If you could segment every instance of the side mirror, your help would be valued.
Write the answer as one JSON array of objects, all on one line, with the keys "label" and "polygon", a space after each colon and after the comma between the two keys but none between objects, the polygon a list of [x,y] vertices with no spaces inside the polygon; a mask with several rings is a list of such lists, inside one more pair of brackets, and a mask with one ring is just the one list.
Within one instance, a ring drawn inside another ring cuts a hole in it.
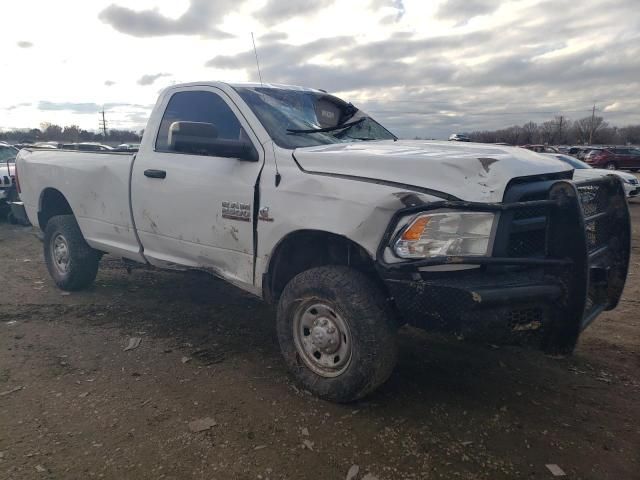
[{"label": "side mirror", "polygon": [[249,141],[241,140],[215,139],[210,143],[208,155],[231,158],[235,158],[239,160],[255,162],[259,160],[258,153],[252,144]]},{"label": "side mirror", "polygon": [[245,161],[258,161],[258,153],[252,144],[245,140],[235,140],[218,138],[218,130],[214,124],[203,122],[173,122],[169,128],[168,141],[168,146],[170,150],[183,153],[233,158]]}]

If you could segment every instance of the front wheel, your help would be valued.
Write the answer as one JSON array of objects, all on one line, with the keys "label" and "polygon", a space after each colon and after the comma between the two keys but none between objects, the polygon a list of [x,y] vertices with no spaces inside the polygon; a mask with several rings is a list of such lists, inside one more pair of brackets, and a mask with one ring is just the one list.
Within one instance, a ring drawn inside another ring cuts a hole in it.
[{"label": "front wheel", "polygon": [[606,169],[611,170],[615,170],[617,169],[617,165],[613,162],[610,162],[605,165],[605,167]]},{"label": "front wheel", "polygon": [[82,290],[90,286],[96,278],[100,257],[100,253],[92,248],[87,244],[73,215],[53,216],[46,225],[44,237],[44,255],[47,268],[56,285],[63,290],[72,291]]},{"label": "front wheel", "polygon": [[397,353],[396,342],[396,325],[387,305],[384,294],[363,274],[348,267],[328,266],[308,270],[295,277],[286,287],[279,301],[277,317],[278,339],[286,362],[296,380],[306,389],[324,399],[339,402],[350,402],[366,396],[387,380],[395,365]]}]

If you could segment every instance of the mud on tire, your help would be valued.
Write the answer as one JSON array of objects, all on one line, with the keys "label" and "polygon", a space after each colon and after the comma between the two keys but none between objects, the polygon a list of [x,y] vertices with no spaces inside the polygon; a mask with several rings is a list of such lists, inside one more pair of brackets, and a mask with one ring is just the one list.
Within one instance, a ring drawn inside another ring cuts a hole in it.
[{"label": "mud on tire", "polygon": [[[327,266],[308,270],[296,276],[286,287],[279,301],[277,315],[277,333],[282,352],[289,369],[302,387],[324,399],[337,402],[350,402],[366,396],[386,381],[394,368],[397,356],[396,337],[397,327],[382,291],[362,273],[347,267],[339,266]],[[317,345],[328,347],[329,355],[314,350],[328,351]],[[349,360],[345,361],[348,349]]]},{"label": "mud on tire", "polygon": [[96,277],[101,254],[87,244],[73,215],[53,216],[46,225],[44,236],[44,255],[47,268],[56,285],[63,290],[72,291],[82,290],[90,286]]}]

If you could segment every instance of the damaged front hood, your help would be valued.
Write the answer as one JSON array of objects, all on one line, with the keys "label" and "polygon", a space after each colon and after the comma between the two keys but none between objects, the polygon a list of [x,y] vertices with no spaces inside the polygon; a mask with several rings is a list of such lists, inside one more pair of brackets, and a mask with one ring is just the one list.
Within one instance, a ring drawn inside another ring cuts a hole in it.
[{"label": "damaged front hood", "polygon": [[507,185],[514,178],[570,171],[570,167],[561,162],[522,148],[474,143],[425,141],[395,141],[390,140],[339,144],[295,149],[293,154],[300,167],[308,173],[335,175],[353,179],[402,186],[407,189],[426,190],[435,195],[445,198],[454,197],[461,200],[480,202],[501,202]]}]

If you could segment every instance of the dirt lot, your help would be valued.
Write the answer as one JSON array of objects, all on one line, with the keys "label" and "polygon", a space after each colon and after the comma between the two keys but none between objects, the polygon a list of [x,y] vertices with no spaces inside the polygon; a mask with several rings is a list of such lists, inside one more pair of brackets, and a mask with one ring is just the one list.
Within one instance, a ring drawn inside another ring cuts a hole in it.
[{"label": "dirt lot", "polygon": [[[400,333],[401,360],[389,383],[365,401],[346,406],[326,403],[298,390],[291,382],[281,362],[274,329],[274,312],[258,301],[209,276],[137,270],[129,274],[117,260],[105,258],[95,286],[90,291],[64,295],[53,286],[42,260],[41,245],[32,229],[0,223],[0,479],[164,478],[179,479],[344,479],[352,465],[359,465],[358,479],[471,479],[554,478],[545,464],[558,464],[571,479],[640,479],[640,321],[636,310],[640,304],[639,257],[635,254],[624,299],[617,311],[603,315],[583,336],[573,358],[551,358],[535,351],[472,345],[406,328]],[[202,432],[191,432],[189,422],[210,417],[217,424]],[[143,338],[138,348],[123,352],[131,336]],[[636,225],[640,225],[640,203],[631,206]]]}]

